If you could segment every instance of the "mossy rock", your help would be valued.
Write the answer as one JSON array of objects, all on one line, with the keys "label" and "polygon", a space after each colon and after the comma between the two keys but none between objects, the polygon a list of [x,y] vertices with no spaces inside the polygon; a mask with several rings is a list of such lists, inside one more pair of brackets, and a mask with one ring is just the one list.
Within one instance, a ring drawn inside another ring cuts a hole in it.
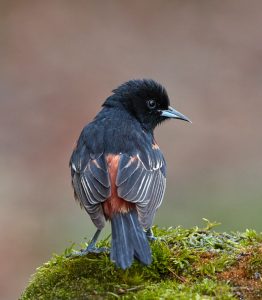
[{"label": "mossy rock", "polygon": [[[164,229],[154,228],[154,234],[160,238],[152,243],[153,263],[147,267],[143,266],[136,262],[128,269],[124,271],[116,268],[110,260],[108,253],[94,254],[89,254],[83,257],[68,258],[67,256],[73,251],[74,244],[61,255],[56,255],[49,261],[39,268],[20,298],[21,300],[38,299],[161,299],[262,299],[262,236],[251,229],[243,233],[219,233],[212,230],[214,224],[207,222],[206,228],[202,229],[195,227],[191,229],[185,229],[180,227]],[[100,242],[99,246],[109,246],[109,238]]]}]

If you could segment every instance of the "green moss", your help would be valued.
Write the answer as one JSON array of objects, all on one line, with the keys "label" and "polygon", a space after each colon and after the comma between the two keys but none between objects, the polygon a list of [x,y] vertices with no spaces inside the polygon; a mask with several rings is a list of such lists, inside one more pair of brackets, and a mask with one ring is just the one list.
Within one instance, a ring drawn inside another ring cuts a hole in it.
[{"label": "green moss", "polygon": [[247,269],[248,275],[251,277],[249,278],[254,278],[258,277],[262,279],[262,247],[256,247],[252,249],[251,257],[249,261],[249,264]]},{"label": "green moss", "polygon": [[[124,271],[116,268],[111,262],[108,253],[96,254],[90,254],[83,257],[67,258],[68,254],[72,252],[74,245],[67,249],[63,254],[54,256],[50,261],[39,267],[22,295],[20,300],[37,299],[238,299],[234,295],[234,289],[228,282],[217,275],[235,265],[241,253],[255,249],[260,249],[262,240],[261,235],[253,231],[247,231],[243,233],[219,233],[212,230],[216,223],[211,223],[206,220],[207,224],[204,229],[195,228],[185,229],[180,227],[164,229],[154,228],[155,235],[159,237],[158,241],[152,243],[153,262],[150,266],[144,267],[136,262],[128,269]],[[250,274],[258,274],[261,266],[261,252],[257,250],[249,261],[249,267]],[[100,242],[99,246],[110,246],[108,238]]]}]

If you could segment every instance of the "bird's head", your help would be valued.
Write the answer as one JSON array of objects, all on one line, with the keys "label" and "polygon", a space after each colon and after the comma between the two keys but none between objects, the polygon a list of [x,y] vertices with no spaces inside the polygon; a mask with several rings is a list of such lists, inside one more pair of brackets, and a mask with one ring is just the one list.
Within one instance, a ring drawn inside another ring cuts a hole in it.
[{"label": "bird's head", "polygon": [[145,129],[152,130],[159,124],[165,120],[172,118],[186,121],[191,122],[187,117],[174,109],[170,105],[170,101],[167,93],[164,87],[158,83],[153,80],[149,79],[144,79],[142,80],[131,80],[119,86],[117,89],[113,90],[113,95],[106,100],[103,106],[110,106],[123,107],[139,121]]}]

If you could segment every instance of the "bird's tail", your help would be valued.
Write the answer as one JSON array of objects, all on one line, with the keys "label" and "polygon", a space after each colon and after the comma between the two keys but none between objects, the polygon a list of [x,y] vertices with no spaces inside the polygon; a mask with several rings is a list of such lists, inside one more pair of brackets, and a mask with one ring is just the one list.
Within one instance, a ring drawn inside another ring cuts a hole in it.
[{"label": "bird's tail", "polygon": [[145,265],[149,265],[151,263],[152,259],[150,246],[147,237],[140,224],[139,224],[137,212],[135,210],[131,210],[126,213],[118,213],[114,214],[111,221],[112,233],[111,253],[110,256],[112,261],[120,268],[125,269],[129,267],[132,263],[135,258]]}]

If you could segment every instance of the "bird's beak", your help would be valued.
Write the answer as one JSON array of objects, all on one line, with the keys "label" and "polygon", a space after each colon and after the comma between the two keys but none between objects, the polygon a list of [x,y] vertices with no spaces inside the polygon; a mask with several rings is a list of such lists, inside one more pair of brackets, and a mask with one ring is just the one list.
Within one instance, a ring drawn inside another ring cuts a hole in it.
[{"label": "bird's beak", "polygon": [[187,117],[170,106],[169,105],[168,110],[160,110],[161,116],[165,117],[178,119],[186,121],[192,123],[188,117],[187,119]]}]

